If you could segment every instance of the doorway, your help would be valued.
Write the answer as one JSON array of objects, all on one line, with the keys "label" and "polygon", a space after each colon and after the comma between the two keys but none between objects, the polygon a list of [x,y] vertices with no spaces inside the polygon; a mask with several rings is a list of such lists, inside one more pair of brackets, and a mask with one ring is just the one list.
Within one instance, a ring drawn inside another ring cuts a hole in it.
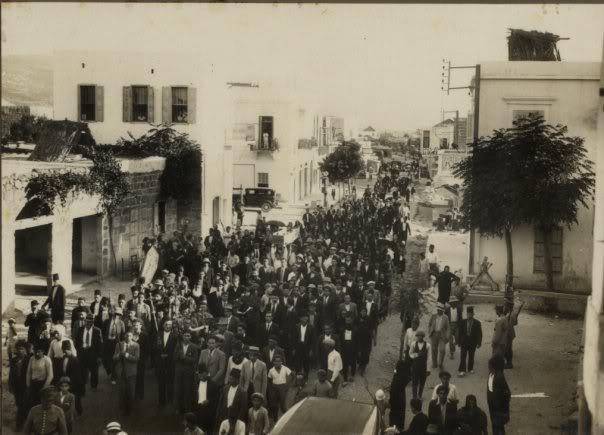
[{"label": "doorway", "polygon": [[[98,232],[99,218],[98,214],[74,219],[73,224],[72,251],[72,274],[76,274],[97,275],[97,270],[99,250]],[[74,282],[76,280],[74,275]]]},{"label": "doorway", "polygon": [[220,221],[220,198],[221,197],[217,196],[213,198],[212,207],[213,212],[212,216],[212,226],[217,225]]},{"label": "doorway", "polygon": [[47,286],[47,277],[50,273],[49,268],[49,263],[52,235],[52,226],[48,224],[15,231],[15,288],[16,294],[43,294]]}]

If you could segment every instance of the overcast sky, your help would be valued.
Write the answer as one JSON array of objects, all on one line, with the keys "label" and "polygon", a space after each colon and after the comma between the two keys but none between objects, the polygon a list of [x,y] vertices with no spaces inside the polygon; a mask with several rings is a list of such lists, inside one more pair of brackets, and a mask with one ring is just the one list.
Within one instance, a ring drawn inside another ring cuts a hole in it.
[{"label": "overcast sky", "polygon": [[[226,80],[274,80],[295,83],[331,112],[345,117],[346,128],[370,124],[379,129],[413,129],[432,125],[441,120],[441,110],[459,109],[465,113],[469,105],[467,92],[460,91],[447,97],[440,90],[442,58],[449,58],[453,64],[472,64],[495,60],[507,60],[507,27],[547,31],[572,39],[558,43],[564,61],[601,61],[604,30],[604,5],[321,5],[137,4],[46,4],[2,3],[2,54],[52,54],[54,50],[99,50],[158,51],[180,50],[201,52],[221,67]],[[471,73],[461,71],[453,75],[452,85],[467,86]]]}]

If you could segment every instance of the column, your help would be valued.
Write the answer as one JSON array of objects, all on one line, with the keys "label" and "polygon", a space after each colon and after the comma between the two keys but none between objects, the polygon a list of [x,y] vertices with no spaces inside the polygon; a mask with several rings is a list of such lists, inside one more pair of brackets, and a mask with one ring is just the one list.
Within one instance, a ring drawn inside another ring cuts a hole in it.
[{"label": "column", "polygon": [[15,299],[15,233],[13,228],[5,223],[2,229],[2,259],[1,263],[2,279],[2,312],[3,314],[8,307]]},{"label": "column", "polygon": [[59,214],[52,223],[51,238],[51,245],[49,263],[50,273],[58,273],[61,283],[65,288],[67,293],[72,292],[72,248],[73,226],[73,219],[69,216]]}]

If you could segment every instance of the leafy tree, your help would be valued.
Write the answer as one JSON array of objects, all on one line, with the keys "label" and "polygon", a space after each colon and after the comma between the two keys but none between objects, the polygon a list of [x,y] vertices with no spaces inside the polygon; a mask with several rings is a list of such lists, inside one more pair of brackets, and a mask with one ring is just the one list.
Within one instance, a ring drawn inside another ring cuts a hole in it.
[{"label": "leafy tree", "polygon": [[359,173],[364,166],[360,151],[360,145],[355,142],[344,142],[338,146],[334,152],[325,157],[323,161],[319,163],[321,171],[328,173],[328,178],[331,183],[342,182],[348,182]]},{"label": "leafy tree", "polygon": [[592,196],[595,182],[595,175],[592,169],[593,163],[588,158],[583,138],[567,136],[568,127],[560,125],[552,126],[545,123],[541,116],[532,115],[515,123],[512,133],[516,146],[518,164],[514,167],[517,179],[524,180],[518,210],[524,223],[536,226],[543,233],[544,249],[544,266],[547,290],[554,290],[552,259],[551,252],[553,231],[560,226],[570,227],[578,223],[577,216],[580,206],[589,208],[588,199]]},{"label": "leafy tree", "polygon": [[512,230],[522,224],[535,224],[544,234],[545,266],[548,289],[553,289],[553,278],[551,258],[551,233],[559,224],[571,225],[576,222],[579,204],[587,207],[587,198],[593,190],[594,176],[582,138],[566,136],[567,127],[547,125],[540,116],[532,114],[528,117],[515,120],[512,128],[495,130],[490,137],[480,138],[472,147],[470,156],[458,164],[454,170],[455,175],[463,179],[464,200],[461,207],[466,226],[475,228],[486,237],[505,237],[507,257],[506,290],[510,293],[513,286],[513,259]]}]

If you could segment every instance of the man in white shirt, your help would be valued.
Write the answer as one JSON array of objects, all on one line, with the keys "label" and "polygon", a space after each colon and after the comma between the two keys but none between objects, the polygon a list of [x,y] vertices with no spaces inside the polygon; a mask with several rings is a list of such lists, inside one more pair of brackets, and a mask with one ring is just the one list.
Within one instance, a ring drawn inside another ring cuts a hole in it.
[{"label": "man in white shirt", "polygon": [[437,391],[438,387],[442,385],[448,390],[447,397],[448,402],[452,403],[456,405],[459,401],[455,385],[450,384],[450,380],[451,376],[449,372],[445,371],[440,371],[439,376],[441,383],[435,386],[431,399],[432,400],[436,400],[438,397]]},{"label": "man in white shirt", "polygon": [[269,393],[268,398],[269,398],[268,402],[269,414],[275,422],[278,420],[280,409],[283,414],[287,411],[286,402],[287,392],[289,388],[291,377],[291,370],[282,364],[282,357],[279,355],[274,355],[273,366],[268,372]]},{"label": "man in white shirt", "polygon": [[435,251],[435,247],[432,243],[431,245],[429,245],[428,251],[426,254],[426,260],[428,261],[430,273],[437,277],[439,273],[439,270],[438,257]]},{"label": "man in white shirt", "polygon": [[335,341],[330,338],[324,340],[324,344],[326,347],[328,356],[327,360],[328,377],[333,387],[333,397],[337,399],[338,395],[338,391],[341,379],[340,373],[343,368],[343,363],[340,354],[335,349]]}]

